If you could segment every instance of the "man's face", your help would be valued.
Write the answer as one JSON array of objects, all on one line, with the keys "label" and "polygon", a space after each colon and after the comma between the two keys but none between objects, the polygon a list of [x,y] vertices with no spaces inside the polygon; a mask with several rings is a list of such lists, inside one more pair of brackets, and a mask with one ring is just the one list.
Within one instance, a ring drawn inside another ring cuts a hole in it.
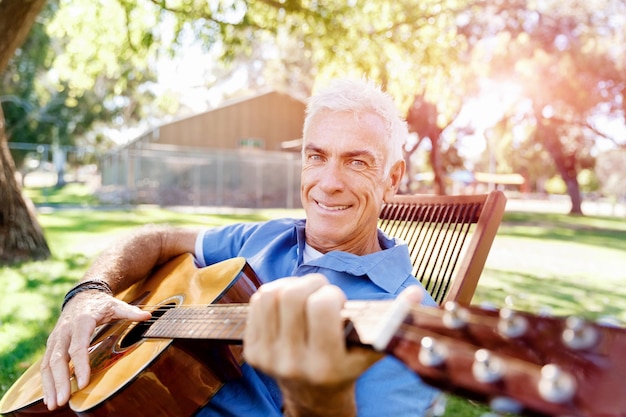
[{"label": "man's face", "polygon": [[386,176],[385,167],[389,154],[386,144],[386,132],[383,120],[374,113],[355,114],[351,112],[340,112],[322,111],[314,116],[305,134],[305,145],[301,178],[301,200],[307,215],[306,232],[307,243],[320,251],[341,250],[362,255],[379,249],[376,230],[377,219],[384,199],[391,197],[395,192],[404,172],[404,162],[397,162]]}]

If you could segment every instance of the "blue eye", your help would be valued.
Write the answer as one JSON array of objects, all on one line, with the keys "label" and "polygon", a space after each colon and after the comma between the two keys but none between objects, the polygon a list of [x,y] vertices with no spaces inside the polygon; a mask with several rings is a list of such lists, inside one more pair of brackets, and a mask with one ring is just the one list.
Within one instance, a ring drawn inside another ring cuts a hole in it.
[{"label": "blue eye", "polygon": [[351,162],[350,160],[350,164],[353,168],[360,169],[364,169],[368,166],[366,162],[362,160],[352,160]]}]

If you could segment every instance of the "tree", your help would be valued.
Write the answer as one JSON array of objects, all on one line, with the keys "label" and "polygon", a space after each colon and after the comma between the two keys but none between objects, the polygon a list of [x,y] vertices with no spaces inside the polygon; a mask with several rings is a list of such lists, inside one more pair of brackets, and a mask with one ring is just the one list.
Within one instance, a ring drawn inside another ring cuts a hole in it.
[{"label": "tree", "polygon": [[[420,96],[434,105],[437,112],[433,125],[410,126],[420,137],[420,141],[430,140],[430,164],[434,170],[438,193],[445,193],[444,176],[448,168],[444,166],[446,155],[443,133],[452,122],[459,109],[458,80],[454,87],[450,86],[450,69],[464,48],[455,31],[455,17],[473,5],[469,0],[451,0],[443,8],[438,0],[423,2],[417,8],[412,1],[386,0],[355,6],[340,0],[332,0],[323,4],[311,3],[257,1],[224,3],[193,0],[186,2],[136,0],[120,0],[103,5],[83,0],[72,1],[60,0],[60,7],[47,31],[64,40],[62,52],[55,58],[54,66],[61,79],[72,80],[71,97],[80,97],[94,86],[103,84],[95,81],[100,73],[121,82],[109,85],[108,90],[127,97],[142,88],[140,83],[128,84],[128,80],[139,80],[157,53],[176,53],[178,44],[190,33],[208,49],[218,46],[223,52],[219,59],[235,64],[243,62],[242,55],[253,61],[250,84],[262,85],[270,80],[273,86],[280,85],[307,95],[314,86],[312,79],[322,83],[329,77],[364,74],[382,84],[396,99],[401,109],[408,109]],[[157,47],[168,30],[167,25],[173,25],[173,47],[167,52]],[[141,111],[149,106],[145,101],[129,99],[125,108]],[[117,69],[130,62],[134,71],[130,77]],[[275,71],[258,71],[259,65],[272,61],[267,67]],[[89,48],[79,47],[85,38],[92,40]],[[284,68],[282,79],[276,75],[275,67]],[[77,14],[84,16],[78,23],[71,17]],[[110,61],[103,60],[102,56],[121,57]],[[410,160],[413,149],[409,149],[406,156]],[[272,57],[278,55],[280,64]]]},{"label": "tree", "polygon": [[[59,9],[46,31],[61,42],[52,65],[60,80],[68,83],[68,97],[77,98],[92,90],[102,91],[102,102],[109,106],[122,102],[122,114],[113,121],[124,124],[156,114],[150,91],[150,74],[160,54],[176,55],[185,38],[190,35],[207,49],[222,50],[216,60],[249,66],[250,85],[279,84],[301,91],[316,87],[310,80],[321,82],[336,75],[363,74],[383,84],[397,100],[400,109],[409,109],[407,118],[412,130],[419,134],[418,142],[430,141],[430,160],[438,193],[446,192],[443,180],[451,161],[459,161],[455,143],[464,128],[455,120],[467,99],[479,93],[479,79],[515,77],[525,87],[521,110],[507,114],[511,121],[499,124],[517,131],[523,111],[523,125],[534,127],[526,138],[541,146],[546,155],[550,154],[562,176],[568,174],[574,212],[578,204],[575,170],[588,163],[589,140],[603,130],[589,121],[592,115],[624,112],[623,94],[626,90],[623,72],[623,23],[608,16],[619,14],[624,7],[619,0],[602,0],[608,7],[595,9],[580,0],[566,6],[555,0],[537,3],[518,0],[487,1],[483,0],[426,0],[417,5],[410,0],[383,0],[372,2],[330,0],[323,3],[258,0],[243,2],[208,2],[204,0],[117,0],[104,4],[83,0],[58,0]],[[507,139],[512,147],[520,145],[515,137]],[[551,132],[560,140],[542,140]],[[268,61],[273,73],[260,70]],[[525,163],[511,161],[507,170]],[[534,151],[535,147],[527,144],[524,149]],[[87,38],[91,47],[83,47]]]},{"label": "tree", "polygon": [[[439,1],[424,1],[417,8],[413,1],[394,1],[361,2],[356,6],[341,0],[316,3],[257,1],[246,2],[245,7],[232,2],[230,7],[216,8],[203,2],[194,1],[174,7],[165,7],[179,17],[189,20],[203,19],[222,28],[223,41],[227,48],[226,56],[231,57],[242,51],[249,50],[252,39],[274,40],[287,36],[296,41],[303,52],[300,68],[310,67],[317,82],[323,83],[329,77],[364,74],[380,83],[395,97],[400,108],[409,112],[407,117],[411,130],[419,135],[419,143],[405,152],[405,159],[410,163],[412,154],[425,139],[430,142],[430,164],[434,170],[436,193],[445,194],[444,176],[447,170],[444,166],[445,154],[442,148],[443,132],[452,122],[459,107],[452,88],[447,89],[442,74],[458,60],[460,44],[457,40],[454,21],[457,14],[469,7],[466,0],[449,1],[443,8]],[[428,107],[436,112],[426,119],[418,113]],[[437,91],[427,91],[426,85],[435,83]],[[163,6],[169,2],[159,2]]]},{"label": "tree", "polygon": [[578,172],[593,167],[592,151],[596,142],[609,141],[620,147],[626,144],[601,126],[601,120],[623,119],[626,113],[623,103],[626,91],[626,78],[624,71],[624,21],[612,18],[626,12],[623,1],[603,0],[601,6],[582,1],[573,1],[567,4],[551,0],[531,5],[524,1],[508,0],[486,8],[484,13],[471,15],[460,30],[471,45],[477,61],[483,60],[485,67],[482,73],[494,79],[513,80],[522,86],[523,94],[520,98],[518,111],[505,116],[535,126],[525,139],[531,143],[526,149],[538,145],[546,151],[565,184],[572,203],[570,213],[582,215],[582,197],[578,180]]},{"label": "tree", "polygon": [[[145,110],[156,101],[148,86],[155,78],[146,56],[157,44],[149,30],[151,23],[128,11],[113,1],[103,10],[91,14],[85,2],[72,2],[71,7],[65,0],[55,0],[47,3],[28,37],[3,74],[0,92],[10,139],[26,143],[65,146],[76,145],[94,147],[100,145],[101,137],[96,134],[99,122],[128,124],[147,116]],[[126,34],[125,16],[133,20],[135,27]],[[71,11],[80,13],[82,18],[77,21]],[[21,155],[13,153],[19,166]]]},{"label": "tree", "polygon": [[[36,219],[34,212],[25,201],[15,178],[15,167],[7,145],[8,140],[5,131],[4,115],[0,107],[0,201],[2,201],[0,208],[0,264],[12,263],[18,261],[33,259],[44,259],[50,256],[50,252],[41,228]],[[4,71],[11,57],[27,36],[32,25],[45,3],[45,0],[5,0],[0,2],[0,31],[3,35],[0,39],[0,74]]]}]

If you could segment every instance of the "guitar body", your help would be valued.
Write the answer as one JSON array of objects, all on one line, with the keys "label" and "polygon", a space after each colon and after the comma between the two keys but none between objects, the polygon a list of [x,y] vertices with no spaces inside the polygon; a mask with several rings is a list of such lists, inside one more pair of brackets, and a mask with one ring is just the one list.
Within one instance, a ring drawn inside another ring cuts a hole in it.
[{"label": "guitar body", "polygon": [[[178,339],[148,339],[141,337],[148,323],[116,322],[98,328],[90,346],[91,378],[89,385],[72,394],[69,405],[51,412],[44,406],[38,362],[31,366],[9,390],[0,403],[0,414],[15,417],[39,415],[60,416],[109,416],[113,415],[150,416],[189,416],[210,400],[224,382],[240,375],[241,351],[240,346],[231,346],[218,342]],[[235,258],[201,269],[196,268],[192,255],[181,255],[162,267],[155,273],[115,296],[129,303],[149,306],[155,317],[160,310],[183,305],[199,305],[245,303],[259,286],[257,277],[243,258]]]}]

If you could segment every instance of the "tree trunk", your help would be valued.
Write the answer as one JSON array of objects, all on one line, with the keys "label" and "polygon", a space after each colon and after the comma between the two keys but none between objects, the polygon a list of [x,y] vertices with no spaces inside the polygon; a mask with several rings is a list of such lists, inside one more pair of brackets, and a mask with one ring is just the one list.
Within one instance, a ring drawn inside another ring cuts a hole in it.
[{"label": "tree trunk", "polygon": [[[37,221],[32,206],[22,197],[21,190],[15,178],[15,166],[8,148],[8,139],[6,135],[4,116],[0,105],[0,265],[27,260],[34,260],[45,259],[51,255],[42,230]],[[0,0],[0,67],[0,74],[4,71],[15,51],[23,42],[28,34],[33,23],[45,3],[45,0]]]},{"label": "tree trunk", "polygon": [[421,95],[416,95],[413,103],[408,112],[406,120],[410,132],[418,133],[420,140],[426,137],[430,139],[432,147],[430,154],[430,160],[434,175],[433,184],[435,194],[440,195],[445,195],[446,191],[444,179],[445,173],[441,158],[440,139],[443,129],[437,125],[438,110],[436,106],[428,101]]},{"label": "tree trunk", "polygon": [[445,171],[443,165],[441,155],[441,148],[440,139],[442,132],[438,127],[431,138],[431,143],[432,147],[430,155],[430,160],[434,175],[433,179],[433,183],[435,194],[440,195],[446,195],[446,188],[444,180]]},{"label": "tree trunk", "polygon": [[552,157],[558,171],[566,185],[567,192],[570,197],[571,203],[570,214],[578,215],[582,215],[582,198],[579,184],[577,178],[576,159],[575,155],[568,155],[565,151],[558,135],[557,126],[551,121],[541,117],[537,119],[538,125],[537,133],[541,142]]},{"label": "tree trunk", "polygon": [[23,198],[15,177],[15,167],[8,146],[4,126],[4,117],[0,106],[0,199],[1,203],[0,208],[0,266],[26,260],[36,260],[45,259],[50,256],[50,251],[46,242],[43,232],[36,219],[32,204],[27,204],[26,200]]},{"label": "tree trunk", "polygon": [[0,74],[4,71],[15,51],[24,41],[29,33],[31,26],[45,4],[47,0],[0,0],[0,32],[3,36],[0,36]]}]

